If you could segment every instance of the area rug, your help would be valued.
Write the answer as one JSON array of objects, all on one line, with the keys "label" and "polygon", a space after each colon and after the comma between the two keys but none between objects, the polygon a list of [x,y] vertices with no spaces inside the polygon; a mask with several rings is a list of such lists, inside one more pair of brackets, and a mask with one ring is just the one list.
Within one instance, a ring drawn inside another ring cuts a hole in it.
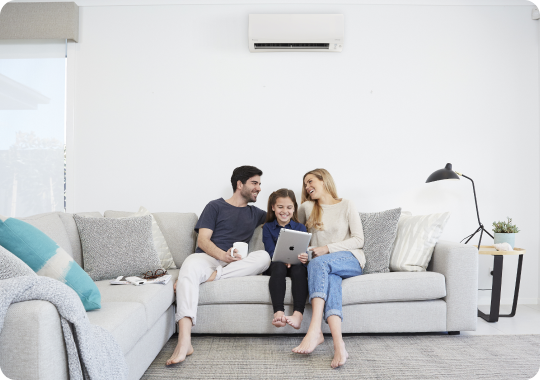
[{"label": "area rug", "polygon": [[333,355],[332,337],[326,337],[325,342],[309,355],[292,354],[291,349],[300,343],[302,336],[247,336],[243,337],[219,336],[193,336],[194,354],[174,368],[165,367],[165,363],[174,350],[177,340],[177,334],[172,337],[146,372],[142,380],[161,379],[327,379],[331,378],[346,379],[503,379],[515,380],[530,379],[536,375],[540,366],[540,335],[494,335],[490,336],[404,335],[357,335],[344,337],[349,356],[347,363],[338,369],[332,369],[330,365]]}]

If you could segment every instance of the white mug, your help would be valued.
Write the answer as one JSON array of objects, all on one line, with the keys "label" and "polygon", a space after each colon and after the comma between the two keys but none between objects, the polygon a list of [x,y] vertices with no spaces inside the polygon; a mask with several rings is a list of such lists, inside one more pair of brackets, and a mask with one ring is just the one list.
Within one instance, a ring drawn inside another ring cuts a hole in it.
[{"label": "white mug", "polygon": [[248,244],[243,242],[235,242],[233,245],[233,250],[231,250],[231,256],[235,257],[234,256],[234,249],[238,250],[235,252],[243,258],[245,258],[248,254]]}]

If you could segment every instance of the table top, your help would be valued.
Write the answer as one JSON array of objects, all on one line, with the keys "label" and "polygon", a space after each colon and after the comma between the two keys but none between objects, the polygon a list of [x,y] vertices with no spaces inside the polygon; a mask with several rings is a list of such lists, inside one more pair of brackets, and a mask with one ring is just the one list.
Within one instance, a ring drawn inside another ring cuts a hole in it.
[{"label": "table top", "polygon": [[[526,253],[525,249],[520,248],[516,248],[515,247],[513,251],[497,251],[495,247],[492,245],[481,245],[479,250],[479,254],[490,255],[520,255]],[[477,247],[476,244],[475,247]]]}]

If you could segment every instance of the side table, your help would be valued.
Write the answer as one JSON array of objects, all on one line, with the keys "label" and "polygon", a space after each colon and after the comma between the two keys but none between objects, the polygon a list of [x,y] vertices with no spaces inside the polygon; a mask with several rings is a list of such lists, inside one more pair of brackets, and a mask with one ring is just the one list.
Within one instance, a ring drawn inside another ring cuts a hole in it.
[{"label": "side table", "polygon": [[[479,254],[489,255],[493,255],[494,259],[491,302],[489,316],[478,309],[478,316],[489,322],[497,322],[500,317],[513,317],[516,313],[519,290],[522,267],[523,255],[526,249],[516,248],[512,251],[497,251],[493,245],[480,245]],[[503,315],[499,314],[500,310],[501,285],[502,281],[503,257],[509,255],[519,255],[513,303],[511,313]]]}]

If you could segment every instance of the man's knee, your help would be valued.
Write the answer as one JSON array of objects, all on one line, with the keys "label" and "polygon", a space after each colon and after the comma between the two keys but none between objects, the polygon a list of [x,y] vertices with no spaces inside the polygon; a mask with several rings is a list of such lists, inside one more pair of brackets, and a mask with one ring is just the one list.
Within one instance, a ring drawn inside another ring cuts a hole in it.
[{"label": "man's knee", "polygon": [[262,268],[261,272],[265,270],[270,266],[271,262],[271,260],[269,254],[265,251],[260,250],[262,251],[258,251],[252,252],[249,255],[253,261],[255,265],[259,266]]}]

